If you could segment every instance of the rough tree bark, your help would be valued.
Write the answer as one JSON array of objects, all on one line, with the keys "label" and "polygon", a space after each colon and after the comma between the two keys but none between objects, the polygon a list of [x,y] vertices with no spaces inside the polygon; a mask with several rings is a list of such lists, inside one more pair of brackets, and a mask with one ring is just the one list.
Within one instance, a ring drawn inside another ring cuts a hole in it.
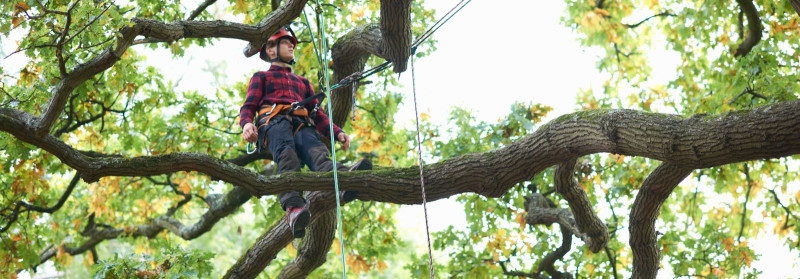
[{"label": "rough tree bark", "polygon": [[690,174],[693,169],[666,162],[657,167],[645,180],[634,201],[630,215],[630,221],[629,226],[630,238],[629,242],[633,251],[634,263],[633,267],[632,278],[655,278],[658,270],[661,249],[657,244],[657,234],[655,230],[655,222],[660,211],[661,206],[679,183]]}]

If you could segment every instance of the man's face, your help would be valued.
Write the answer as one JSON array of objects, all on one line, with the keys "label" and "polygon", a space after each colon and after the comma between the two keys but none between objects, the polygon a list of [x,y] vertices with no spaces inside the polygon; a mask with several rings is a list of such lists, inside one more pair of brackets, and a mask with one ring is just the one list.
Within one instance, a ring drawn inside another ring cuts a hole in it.
[{"label": "man's face", "polygon": [[270,48],[268,53],[271,58],[275,58],[277,54],[277,49],[280,48],[280,54],[282,59],[286,61],[291,61],[294,57],[294,46],[291,40],[287,38],[283,39],[279,39],[280,43],[276,46]]}]

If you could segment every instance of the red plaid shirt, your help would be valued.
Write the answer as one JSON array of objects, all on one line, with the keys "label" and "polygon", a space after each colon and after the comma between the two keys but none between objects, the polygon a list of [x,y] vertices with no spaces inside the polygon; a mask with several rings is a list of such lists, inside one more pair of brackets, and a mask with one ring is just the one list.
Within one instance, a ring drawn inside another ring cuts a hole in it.
[{"label": "red plaid shirt", "polygon": [[[314,88],[306,78],[293,74],[291,68],[286,68],[272,65],[268,71],[260,71],[255,73],[250,81],[245,101],[240,110],[240,126],[243,127],[247,123],[252,123],[256,112],[262,105],[269,104],[289,104],[302,101],[304,99],[314,95]],[[319,133],[329,138],[329,129],[330,121],[328,117],[320,107],[315,114],[308,116],[312,117]],[[305,106],[310,112],[320,101],[314,100]],[[333,123],[334,136],[337,136],[343,131]]]}]

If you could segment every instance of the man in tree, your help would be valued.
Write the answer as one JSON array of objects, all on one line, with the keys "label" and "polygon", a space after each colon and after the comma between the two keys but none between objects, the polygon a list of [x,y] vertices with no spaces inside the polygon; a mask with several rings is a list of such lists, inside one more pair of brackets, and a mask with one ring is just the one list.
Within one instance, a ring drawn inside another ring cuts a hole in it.
[{"label": "man in tree", "polygon": [[[312,85],[306,78],[293,74],[291,65],[294,65],[294,50],[298,41],[291,30],[282,28],[270,37],[265,45],[260,50],[260,58],[272,64],[269,70],[256,72],[252,77],[249,84],[246,98],[240,110],[240,124],[243,138],[249,142],[257,142],[257,149],[261,151],[267,148],[272,155],[277,167],[277,173],[294,172],[300,171],[304,163],[312,171],[330,171],[334,168],[328,150],[312,127],[316,127],[319,133],[328,137],[329,125],[333,125],[334,136],[341,143],[344,150],[349,149],[350,139],[339,127],[332,123],[319,106],[321,94],[315,95]],[[281,206],[287,213],[286,218],[295,238],[303,237],[311,216],[300,190],[278,194]],[[354,199],[356,192],[351,191],[343,191],[339,193],[345,202]],[[350,169],[370,168],[371,163],[363,159]],[[256,126],[252,123],[257,111]]]}]

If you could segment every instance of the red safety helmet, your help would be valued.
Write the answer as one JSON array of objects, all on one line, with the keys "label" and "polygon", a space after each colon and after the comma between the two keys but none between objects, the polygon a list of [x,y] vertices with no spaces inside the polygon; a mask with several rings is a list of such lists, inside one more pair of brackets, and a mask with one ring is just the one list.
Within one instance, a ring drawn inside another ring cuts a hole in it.
[{"label": "red safety helmet", "polygon": [[289,37],[295,48],[297,44],[297,40],[293,33],[294,32],[290,33],[290,31],[284,28],[280,28],[276,33],[269,37],[267,41],[276,41],[281,38],[285,37]]},{"label": "red safety helmet", "polygon": [[[287,28],[282,28],[278,30],[278,31],[268,38],[267,42],[274,41],[278,44],[281,39],[286,38],[290,40],[294,47],[298,46],[297,45],[297,40],[292,30]],[[260,50],[260,58],[265,61],[270,62],[277,61],[287,63],[291,65],[294,64],[294,60],[290,61],[283,61],[278,54],[275,60],[270,60],[266,52],[266,43]]]}]

